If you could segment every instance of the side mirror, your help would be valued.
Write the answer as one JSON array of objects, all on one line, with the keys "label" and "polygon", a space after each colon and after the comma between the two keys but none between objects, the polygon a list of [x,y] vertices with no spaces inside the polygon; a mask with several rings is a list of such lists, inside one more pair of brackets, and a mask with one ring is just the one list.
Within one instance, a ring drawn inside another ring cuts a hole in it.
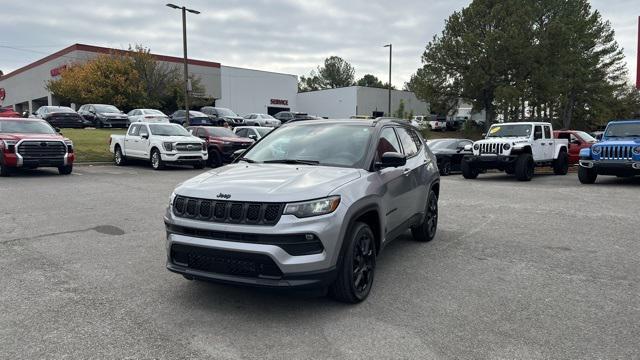
[{"label": "side mirror", "polygon": [[375,163],[375,169],[381,169],[390,167],[394,167],[394,168],[406,165],[406,155],[395,152],[387,152],[382,155],[381,161]]},{"label": "side mirror", "polygon": [[60,133],[61,131],[61,129],[57,127],[54,128],[57,133]]},{"label": "side mirror", "polygon": [[253,140],[257,140],[257,136],[254,134],[252,134],[248,136],[249,138]]},{"label": "side mirror", "polygon": [[149,139],[149,135],[147,134],[142,134],[141,137],[143,139]]}]

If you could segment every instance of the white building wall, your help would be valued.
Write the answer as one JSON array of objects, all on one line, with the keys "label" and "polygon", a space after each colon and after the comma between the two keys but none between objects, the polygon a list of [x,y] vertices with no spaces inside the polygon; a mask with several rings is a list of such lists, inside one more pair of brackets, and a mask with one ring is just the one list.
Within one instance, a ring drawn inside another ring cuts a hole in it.
[{"label": "white building wall", "polygon": [[339,88],[299,93],[297,96],[297,111],[303,112],[312,115],[331,118],[348,118],[353,115],[356,115],[357,100],[358,98],[357,91],[357,87],[346,87],[344,88]]},{"label": "white building wall", "polygon": [[429,115],[429,108],[428,104],[418,99],[413,92],[394,90],[391,91],[391,109],[392,115],[388,114],[388,89],[384,89],[368,87],[357,87],[358,91],[358,115],[372,115],[374,111],[380,111],[384,112],[386,116],[392,116],[398,109],[401,99],[404,103],[405,112],[411,112],[415,115]]},{"label": "white building wall", "polygon": [[[249,113],[268,113],[268,107],[275,107],[294,111],[297,107],[296,99],[297,89],[297,76],[295,75],[270,72],[232,67],[222,65],[221,71],[222,95],[220,99],[216,101],[216,106],[229,108],[238,114],[243,116]],[[281,101],[285,100],[288,105],[280,104],[272,104],[272,99]]]}]

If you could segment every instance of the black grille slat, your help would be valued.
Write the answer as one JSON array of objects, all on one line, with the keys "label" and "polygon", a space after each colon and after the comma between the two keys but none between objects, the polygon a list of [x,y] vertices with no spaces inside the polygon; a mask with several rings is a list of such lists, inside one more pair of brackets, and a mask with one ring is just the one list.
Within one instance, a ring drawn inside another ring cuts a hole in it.
[{"label": "black grille slat", "polygon": [[63,158],[67,152],[67,148],[64,143],[56,141],[24,141],[17,148],[17,153],[21,155],[25,160],[36,159],[54,159]]},{"label": "black grille slat", "polygon": [[222,223],[242,223],[258,225],[275,225],[279,220],[284,209],[284,204],[278,203],[259,203],[209,200],[193,198],[181,196],[176,196],[174,202],[173,211],[176,216],[186,218]]}]

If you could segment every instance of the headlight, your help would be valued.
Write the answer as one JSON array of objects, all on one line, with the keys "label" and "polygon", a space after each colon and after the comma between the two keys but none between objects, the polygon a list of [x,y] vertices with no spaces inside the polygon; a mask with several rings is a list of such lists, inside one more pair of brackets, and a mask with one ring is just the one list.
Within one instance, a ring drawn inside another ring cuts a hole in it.
[{"label": "headlight", "polygon": [[166,151],[173,151],[173,143],[169,142],[163,142],[163,147],[164,147]]},{"label": "headlight", "polygon": [[17,142],[13,140],[0,140],[1,141],[2,141],[4,149],[4,152],[12,153],[15,152],[15,146]]},{"label": "headlight", "polygon": [[592,147],[592,152],[595,154],[599,154],[601,152],[601,148],[599,146],[596,146]]},{"label": "headlight", "polygon": [[474,144],[473,148],[475,149],[473,150],[479,150],[480,146],[479,148],[479,144]]},{"label": "headlight", "polygon": [[287,204],[283,214],[287,215],[293,215],[299,218],[312,217],[331,213],[336,210],[340,202],[340,196],[333,196],[322,199],[314,200],[303,202],[291,203]]},{"label": "headlight", "polygon": [[511,146],[510,144],[506,143],[503,145],[503,149],[506,151],[510,150]]},{"label": "headlight", "polygon": [[633,149],[633,153],[637,155],[640,155],[640,146],[638,146]]},{"label": "headlight", "polygon": [[72,153],[74,152],[73,143],[71,140],[65,140],[65,142],[67,149],[68,153]]}]

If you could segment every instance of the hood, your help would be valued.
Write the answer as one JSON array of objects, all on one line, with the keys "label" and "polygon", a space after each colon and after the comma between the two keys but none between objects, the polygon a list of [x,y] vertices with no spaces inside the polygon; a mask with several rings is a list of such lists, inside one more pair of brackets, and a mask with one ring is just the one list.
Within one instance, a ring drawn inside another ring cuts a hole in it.
[{"label": "hood", "polygon": [[478,141],[476,142],[480,144],[485,143],[508,143],[529,142],[529,138],[527,137],[494,137],[490,138],[486,138]]},{"label": "hood", "polygon": [[221,193],[230,195],[230,201],[275,202],[287,202],[309,200],[328,196],[332,190],[361,177],[359,169],[316,166],[280,164],[257,164],[235,163],[204,173],[181,184],[175,191],[179,195],[216,200],[217,195]]},{"label": "hood", "polygon": [[0,139],[5,140],[13,140],[17,141],[34,139],[41,140],[65,140],[67,139],[58,134],[39,134],[17,133],[4,133],[0,135]]},{"label": "hood", "polygon": [[205,141],[197,137],[189,136],[161,136],[162,140],[162,141],[167,142],[188,143],[202,143]]},{"label": "hood", "polygon": [[592,144],[605,145],[621,145],[619,146],[625,145],[629,146],[630,145],[640,145],[640,138],[630,137],[626,138],[615,138],[615,140],[611,139],[612,140],[603,140],[599,142]]}]

